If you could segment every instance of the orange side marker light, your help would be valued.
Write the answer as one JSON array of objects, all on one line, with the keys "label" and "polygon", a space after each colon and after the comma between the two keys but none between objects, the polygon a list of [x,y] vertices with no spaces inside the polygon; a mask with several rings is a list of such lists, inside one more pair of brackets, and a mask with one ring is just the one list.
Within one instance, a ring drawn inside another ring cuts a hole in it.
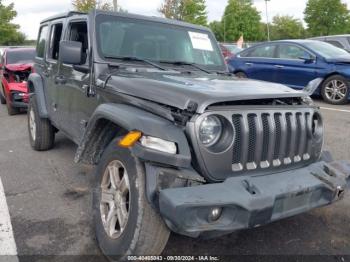
[{"label": "orange side marker light", "polygon": [[119,141],[118,145],[125,148],[128,148],[132,146],[141,138],[142,134],[140,131],[131,131],[126,135]]}]

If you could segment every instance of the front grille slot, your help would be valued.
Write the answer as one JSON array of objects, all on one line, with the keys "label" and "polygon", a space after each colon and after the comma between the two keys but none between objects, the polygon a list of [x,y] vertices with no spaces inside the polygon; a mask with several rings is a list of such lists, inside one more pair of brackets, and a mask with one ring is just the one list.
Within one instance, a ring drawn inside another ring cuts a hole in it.
[{"label": "front grille slot", "polygon": [[309,135],[311,130],[310,116],[310,112],[292,112],[268,112],[258,113],[236,114],[232,116],[233,125],[235,129],[235,137],[232,162],[232,169],[236,172],[245,170],[264,169],[271,167],[278,167],[282,165],[289,165],[310,159],[310,153],[312,142]]}]

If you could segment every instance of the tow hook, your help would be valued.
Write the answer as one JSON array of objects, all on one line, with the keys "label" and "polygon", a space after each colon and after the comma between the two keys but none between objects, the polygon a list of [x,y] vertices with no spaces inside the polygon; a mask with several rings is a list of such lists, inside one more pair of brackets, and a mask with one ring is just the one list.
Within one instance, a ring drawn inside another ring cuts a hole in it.
[{"label": "tow hook", "polygon": [[343,187],[339,186],[337,186],[336,191],[335,200],[338,200],[343,199],[345,191]]}]

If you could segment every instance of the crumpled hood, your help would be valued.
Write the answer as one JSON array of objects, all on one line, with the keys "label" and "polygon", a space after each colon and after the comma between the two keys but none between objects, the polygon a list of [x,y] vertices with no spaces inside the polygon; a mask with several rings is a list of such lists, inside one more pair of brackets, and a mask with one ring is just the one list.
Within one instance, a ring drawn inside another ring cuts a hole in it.
[{"label": "crumpled hood", "polygon": [[29,92],[28,91],[27,82],[22,82],[20,83],[8,83],[8,87],[10,91],[17,91],[25,93]]},{"label": "crumpled hood", "polygon": [[172,72],[161,72],[119,72],[109,78],[107,87],[115,90],[118,92],[182,109],[187,109],[191,102],[198,104],[197,112],[202,114],[209,105],[216,103],[232,101],[258,99],[271,98],[294,97],[300,97],[304,95],[302,92],[294,90],[283,85],[267,82],[244,79],[240,79],[229,76],[221,76],[204,74],[202,75],[196,74],[188,75]]},{"label": "crumpled hood", "polygon": [[5,68],[11,71],[23,71],[28,70],[32,68],[33,64],[8,64],[4,66],[7,67]]}]

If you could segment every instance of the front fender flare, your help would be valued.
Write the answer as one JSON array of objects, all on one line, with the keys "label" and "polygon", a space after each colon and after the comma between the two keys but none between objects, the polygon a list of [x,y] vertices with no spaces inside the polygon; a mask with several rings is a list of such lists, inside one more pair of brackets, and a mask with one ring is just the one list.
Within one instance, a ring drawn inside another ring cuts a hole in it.
[{"label": "front fender flare", "polygon": [[42,118],[48,118],[48,113],[45,101],[44,86],[42,78],[38,73],[31,73],[28,79],[28,88],[30,93],[34,93],[35,95],[38,107],[39,115]]},{"label": "front fender flare", "polygon": [[[115,104],[109,103],[98,106],[91,118],[84,133],[84,135],[80,143],[76,156],[75,161],[79,162],[86,159],[85,153],[89,151],[91,140],[97,127],[99,120],[103,119],[111,122],[123,129],[127,131],[137,130],[143,132],[141,133],[169,141],[176,142],[178,149],[178,153],[175,155],[169,154],[146,148],[137,143],[130,149],[132,154],[141,159],[158,163],[167,164],[180,167],[189,167],[191,164],[191,154],[188,142],[183,130],[170,121],[135,107],[123,104]],[[96,164],[96,160],[89,159],[90,164]]]}]

